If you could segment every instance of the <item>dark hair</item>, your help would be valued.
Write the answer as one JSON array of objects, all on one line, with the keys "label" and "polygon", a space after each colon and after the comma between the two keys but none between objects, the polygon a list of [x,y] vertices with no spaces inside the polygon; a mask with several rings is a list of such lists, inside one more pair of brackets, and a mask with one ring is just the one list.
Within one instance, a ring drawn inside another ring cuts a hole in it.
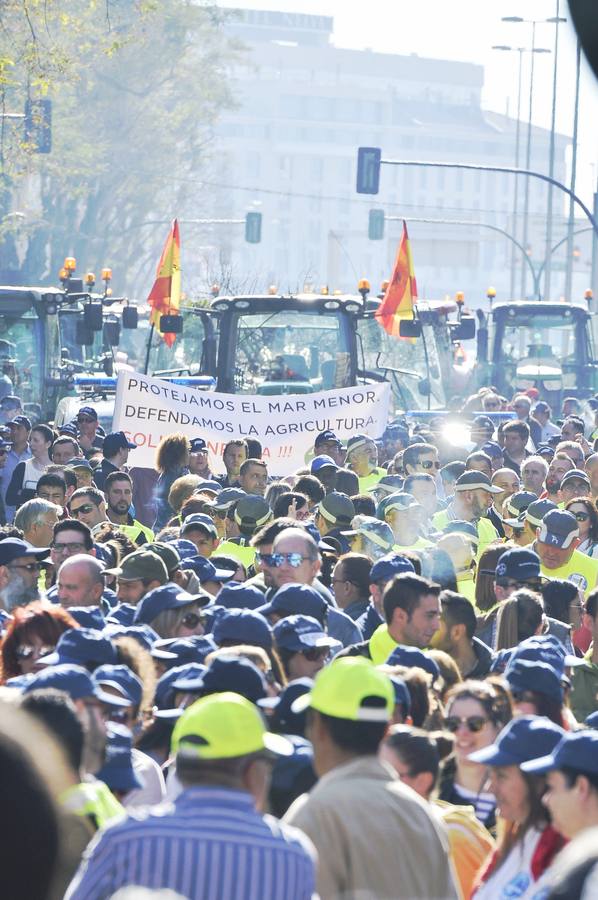
[{"label": "dark hair", "polygon": [[[356,721],[337,718],[317,711],[317,714],[324,723],[332,741],[337,747],[356,756],[376,755],[389,725],[386,721],[380,722]],[[361,705],[378,708],[385,705],[385,701],[379,697],[365,697]],[[308,712],[308,723],[314,712],[311,708]]]},{"label": "dark hair", "polygon": [[516,646],[522,641],[534,635],[544,620],[544,609],[541,596],[525,587],[517,590],[501,603],[497,612],[495,650],[510,649]]},{"label": "dark hair", "polygon": [[471,463],[476,462],[482,462],[487,463],[490,468],[492,468],[492,461],[490,456],[483,451],[475,451],[467,456],[466,461],[466,469],[470,469]]},{"label": "dark hair", "polygon": [[54,451],[57,446],[63,446],[68,443],[74,447],[72,455],[73,458],[77,457],[80,452],[80,447],[76,438],[66,435],[57,437],[53,442],[49,452],[49,455],[52,460]]},{"label": "dark hair", "polygon": [[228,450],[233,447],[240,447],[244,448],[247,455],[248,449],[246,440],[242,439],[232,439],[225,444],[223,451],[223,461],[226,456]]},{"label": "dark hair", "polygon": [[62,476],[65,483],[67,487],[77,487],[77,478],[74,470],[66,468],[62,470]]},{"label": "dark hair", "polygon": [[417,483],[429,483],[436,484],[433,476],[426,473],[414,473],[409,475],[405,478],[402,490],[407,493],[411,493],[411,487]]},{"label": "dark hair", "polygon": [[259,440],[252,438],[246,438],[245,441],[247,448],[247,459],[256,459],[261,460],[263,451],[262,445]]},{"label": "dark hair", "polygon": [[362,597],[369,597],[370,574],[372,566],[372,562],[366,555],[352,552],[340,556],[335,565],[342,564],[346,579],[356,587]]},{"label": "dark hair", "polygon": [[155,465],[157,470],[162,474],[168,471],[176,470],[182,468],[187,462],[190,449],[190,442],[187,436],[180,432],[175,432],[167,435],[161,439],[156,452],[156,458]]},{"label": "dark hair", "polygon": [[345,468],[339,468],[336,473],[335,480],[335,490],[338,492],[343,493],[350,497],[356,494],[359,489],[359,480],[357,475],[352,470]]},{"label": "dark hair", "polygon": [[391,674],[395,673],[405,682],[410,698],[410,714],[414,726],[422,728],[430,713],[431,705],[430,681],[432,677],[419,667],[413,667],[393,666]]},{"label": "dark hair", "polygon": [[56,541],[57,536],[62,532],[66,530],[70,530],[79,532],[83,539],[87,551],[91,550],[93,546],[93,540],[90,528],[82,522],[76,519],[72,519],[68,518],[57,522],[54,526],[53,531],[53,540]]},{"label": "dark hair", "polygon": [[114,483],[118,481],[122,481],[127,480],[132,487],[132,480],[129,474],[123,471],[117,471],[113,472],[110,472],[107,476],[104,483],[104,495],[108,492]]},{"label": "dark hair", "polygon": [[576,429],[576,433],[584,434],[585,430],[585,424],[582,418],[576,415],[570,415],[565,418],[562,428],[563,427],[568,424],[572,424]]},{"label": "dark hair", "polygon": [[69,499],[69,507],[74,499],[85,497],[89,498],[98,508],[105,498],[102,493],[96,488],[92,486],[88,487],[82,487],[75,490]]},{"label": "dark hair", "polygon": [[303,475],[298,480],[294,486],[293,491],[306,495],[312,504],[319,503],[325,497],[326,493],[324,488],[319,480],[315,476],[309,475]]},{"label": "dark hair", "polygon": [[503,686],[492,682],[470,679],[454,686],[449,692],[446,699],[445,708],[449,709],[450,704],[461,699],[470,699],[479,703],[484,709],[487,716],[497,728],[501,728],[512,719],[512,709],[510,696]]},{"label": "dark hair", "polygon": [[436,732],[432,733],[407,725],[394,725],[389,730],[383,743],[393,750],[401,760],[408,767],[410,778],[425,772],[432,774],[433,778],[432,788],[436,783],[440,768],[440,763],[452,753],[454,746],[454,736],[444,732]]},{"label": "dark hair", "polygon": [[376,504],[372,496],[366,493],[360,493],[354,495],[349,498],[353,501],[355,515],[364,515],[376,518]]},{"label": "dark hair", "polygon": [[500,559],[505,552],[515,546],[513,542],[503,543],[496,542],[486,546],[480,555],[476,574],[475,597],[475,605],[482,612],[489,612],[497,603],[494,587],[496,567]]},{"label": "dark hair", "polygon": [[443,482],[451,481],[455,481],[465,472],[466,468],[465,463],[461,461],[456,461],[445,464],[441,469],[439,473]]},{"label": "dark hair", "polygon": [[467,636],[469,640],[474,636],[477,625],[477,621],[475,611],[471,602],[464,596],[456,592],[448,590],[443,590],[440,594],[440,599],[442,610],[442,615],[449,629],[456,625],[465,625]]},{"label": "dark hair", "polygon": [[410,573],[403,573],[393,577],[384,590],[383,597],[384,614],[387,622],[391,622],[395,608],[401,608],[407,613],[409,620],[420,603],[422,597],[431,594],[438,597],[440,593],[440,586],[427,579]]},{"label": "dark hair", "polygon": [[546,780],[544,776],[533,775],[519,770],[527,789],[529,808],[529,812],[524,822],[520,823],[506,823],[498,843],[496,852],[495,863],[492,874],[498,870],[515,846],[520,843],[531,828],[543,829],[550,820],[548,811],[541,801],[546,789]]},{"label": "dark hair", "polygon": [[46,443],[52,444],[56,436],[53,430],[46,424],[41,423],[33,426],[31,430],[32,434],[35,431],[41,434],[43,438]]},{"label": "dark hair", "polygon": [[250,545],[259,549],[260,546],[272,544],[277,536],[283,531],[288,528],[305,528],[301,523],[289,518],[281,518],[268,523],[255,533],[251,539]]},{"label": "dark hair", "polygon": [[21,702],[21,708],[32,715],[47,728],[65,752],[68,762],[78,777],[82,761],[85,737],[83,727],[80,721],[73,701],[65,692],[51,688],[32,691],[24,696]]},{"label": "dark hair", "polygon": [[39,493],[39,488],[44,487],[59,488],[66,494],[66,484],[64,476],[52,473],[46,473],[41,475],[36,486],[36,493]]},{"label": "dark hair", "polygon": [[567,624],[571,624],[570,607],[572,602],[578,598],[578,587],[571,582],[561,579],[555,579],[546,582],[541,588],[541,592],[544,602],[544,606],[546,615],[552,618]]},{"label": "dark hair", "polygon": [[572,788],[575,784],[578,778],[582,776],[586,778],[592,790],[598,793],[598,774],[572,769],[568,767],[559,767],[559,771],[562,772],[567,784],[567,788]]},{"label": "dark hair", "polygon": [[422,457],[433,452],[436,453],[437,449],[433,444],[421,443],[422,442],[408,445],[403,452],[402,461],[404,471],[407,472],[407,465],[414,467],[418,465]]},{"label": "dark hair", "polygon": [[308,504],[308,498],[303,494],[288,490],[276,499],[273,509],[273,514],[274,518],[285,517],[288,515],[289,508],[295,500],[297,510],[298,509],[304,509]]},{"label": "dark hair", "polygon": [[581,496],[570,500],[565,504],[565,510],[569,511],[572,504],[577,503],[582,504],[588,513],[590,518],[590,524],[589,539],[593,542],[598,542],[598,513],[592,499],[588,497]]},{"label": "dark hair", "polygon": [[503,434],[516,433],[519,435],[520,439],[526,443],[529,439],[530,435],[530,429],[528,424],[523,421],[509,421],[504,424],[503,430]]},{"label": "dark hair", "polygon": [[536,710],[535,715],[542,716],[547,718],[562,728],[567,727],[563,713],[563,704],[560,698],[531,690],[525,692],[531,694],[533,704]]}]

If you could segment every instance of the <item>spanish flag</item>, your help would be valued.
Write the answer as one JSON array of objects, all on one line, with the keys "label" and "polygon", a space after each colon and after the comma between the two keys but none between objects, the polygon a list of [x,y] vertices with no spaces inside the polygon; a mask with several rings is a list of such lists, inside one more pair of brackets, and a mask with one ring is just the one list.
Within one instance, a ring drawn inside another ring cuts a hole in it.
[{"label": "spanish flag", "polygon": [[403,232],[399,246],[391,279],[386,289],[384,296],[375,316],[380,325],[392,336],[399,337],[399,326],[401,319],[414,319],[414,301],[417,297],[417,288],[410,245],[407,230],[406,223],[403,221]]},{"label": "spanish flag", "polygon": [[[171,230],[166,240],[157,269],[155,281],[148,297],[148,303],[151,308],[150,323],[155,329],[159,331],[160,316],[165,315],[174,315],[179,312],[181,295],[180,242],[178,220],[174,219]],[[176,333],[164,333],[162,336],[167,345],[171,348],[176,338]]]}]

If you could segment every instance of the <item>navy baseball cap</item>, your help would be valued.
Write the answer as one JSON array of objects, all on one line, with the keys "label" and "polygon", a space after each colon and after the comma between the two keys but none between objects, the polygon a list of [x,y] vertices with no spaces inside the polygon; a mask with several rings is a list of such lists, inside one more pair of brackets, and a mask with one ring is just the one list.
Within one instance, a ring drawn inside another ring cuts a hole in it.
[{"label": "navy baseball cap", "polygon": [[219,591],[217,599],[217,604],[227,608],[258,609],[264,605],[264,593],[256,587],[244,583],[230,582]]},{"label": "navy baseball cap", "polygon": [[481,451],[485,453],[493,459],[499,458],[504,455],[503,449],[498,443],[491,441],[485,443],[480,447]]},{"label": "navy baseball cap", "polygon": [[186,676],[182,676],[173,683],[176,690],[195,692],[201,692],[202,696],[230,691],[239,694],[254,703],[267,696],[267,683],[260,669],[249,659],[237,656],[228,656],[224,655],[215,658],[199,678],[190,678]]},{"label": "navy baseball cap", "polygon": [[468,759],[474,762],[492,766],[521,766],[528,761],[537,759],[539,753],[543,756],[550,754],[559,743],[565,733],[563,729],[545,717],[541,716],[526,715],[515,717],[501,731],[493,744],[469,755]]},{"label": "navy baseball cap", "polygon": [[167,542],[169,546],[173,547],[178,554],[181,562],[187,559],[192,558],[198,555],[196,546],[190,541],[185,539],[180,538]]},{"label": "navy baseball cap", "polygon": [[412,562],[408,558],[392,553],[381,558],[374,563],[371,569],[369,579],[370,584],[389,581],[396,575],[406,573],[414,573],[415,569]]},{"label": "navy baseball cap", "polygon": [[579,529],[574,515],[567,511],[559,509],[555,509],[547,513],[542,520],[538,537],[538,541],[563,549],[569,548],[574,540],[579,536]]},{"label": "navy baseball cap", "polygon": [[219,645],[225,643],[246,644],[261,647],[269,651],[272,646],[272,631],[268,622],[259,610],[237,609],[228,609],[219,617],[214,626],[212,633],[213,640]]},{"label": "navy baseball cap", "polygon": [[142,682],[132,670],[126,665],[118,664],[116,665],[104,665],[95,670],[93,674],[92,679],[100,688],[109,686],[116,690],[134,706],[141,705],[143,687]]},{"label": "navy baseball cap", "polygon": [[496,566],[495,573],[495,579],[498,583],[510,580],[521,582],[541,579],[541,563],[537,552],[524,548],[513,548],[502,554]]},{"label": "navy baseball cap", "polygon": [[64,664],[74,664],[83,666],[92,665],[115,664],[117,660],[116,649],[110,638],[100,631],[90,628],[72,628],[62,633],[59,638],[54,652],[39,659],[39,664],[50,666]]},{"label": "navy baseball cap", "polygon": [[521,767],[523,771],[535,774],[542,774],[554,769],[563,769],[572,770],[581,774],[598,775],[598,732],[590,730],[570,732],[564,733],[558,745],[550,753],[523,763]]},{"label": "navy baseball cap", "polygon": [[92,606],[88,607],[84,606],[69,607],[68,612],[78,625],[84,628],[89,628],[100,631],[104,630],[105,621],[100,608]]},{"label": "navy baseball cap", "polygon": [[37,672],[25,686],[24,692],[29,693],[35,690],[40,690],[48,688],[53,688],[65,692],[74,700],[93,696],[105,704],[123,708],[129,706],[130,702],[122,697],[105,693],[100,686],[94,683],[90,674],[83,666],[64,663]]},{"label": "navy baseball cap", "polygon": [[314,618],[306,615],[299,615],[295,614],[282,619],[273,626],[273,637],[276,645],[290,651],[295,652],[317,648],[340,649],[341,643],[328,635],[324,630],[320,622]]},{"label": "navy baseball cap", "polygon": [[59,427],[58,431],[61,436],[67,436],[77,438],[78,432],[75,424],[71,423],[65,423]]},{"label": "navy baseball cap", "polygon": [[567,482],[574,480],[580,480],[588,489],[592,486],[589,478],[585,471],[578,469],[571,469],[563,477],[561,481],[561,490]]},{"label": "navy baseball cap", "polygon": [[194,530],[201,530],[205,531],[214,538],[218,538],[218,533],[215,524],[209,515],[200,513],[192,513],[184,518],[180,533],[183,537],[185,533]]},{"label": "navy baseball cap", "polygon": [[98,415],[96,409],[90,406],[84,406],[79,409],[77,415],[77,419],[79,415],[83,415],[93,419],[97,421],[98,419]]},{"label": "navy baseball cap", "polygon": [[479,536],[477,530],[476,525],[465,520],[453,520],[444,527],[442,533],[445,534],[463,534],[470,539],[477,546],[479,542]]},{"label": "navy baseball cap", "polygon": [[296,699],[312,690],[314,683],[312,679],[305,677],[290,681],[277,697],[268,697],[257,702],[259,707],[271,710],[270,726],[274,732],[302,736],[306,729],[307,710],[298,713],[292,712],[292,705]]},{"label": "navy baseball cap", "polygon": [[84,458],[80,457],[74,457],[69,460],[65,465],[66,468],[75,469],[84,469],[91,472],[93,468],[88,460]]},{"label": "navy baseball cap", "polygon": [[235,574],[228,569],[217,569],[215,565],[208,559],[198,555],[190,557],[183,558],[181,565],[184,570],[192,570],[197,576],[201,584],[209,581],[224,582],[231,581]]},{"label": "navy baseball cap", "polygon": [[108,623],[104,629],[104,633],[111,637],[123,636],[124,637],[130,637],[137,641],[143,648],[149,651],[156,640],[158,640],[158,634],[148,625],[139,625],[125,626],[121,624],[116,624]]},{"label": "navy baseball cap", "polygon": [[327,608],[326,600],[315,588],[305,585],[291,583],[282,586],[275,594],[270,602],[259,608],[258,612],[265,616],[275,613],[287,615],[297,614],[310,616],[320,621],[324,618]]},{"label": "navy baseball cap", "polygon": [[28,430],[31,430],[32,424],[30,420],[27,416],[23,415],[17,415],[8,422],[6,423],[9,427],[14,425],[15,426],[20,426],[24,427]]},{"label": "navy baseball cap", "polygon": [[403,666],[408,668],[419,667],[430,674],[435,680],[440,674],[440,670],[435,660],[419,648],[403,645],[398,645],[392,652],[386,661],[386,665],[393,666]]},{"label": "navy baseball cap", "polygon": [[515,660],[511,659],[505,670],[504,676],[512,694],[527,692],[539,693],[562,702],[563,692],[560,673],[547,663],[543,662],[533,662],[522,659]]},{"label": "navy baseball cap", "polygon": [[142,598],[137,607],[134,620],[135,624],[150,624],[158,615],[166,610],[181,608],[196,602],[201,606],[205,606],[212,601],[211,596],[205,592],[198,594],[190,594],[174,584],[169,583],[150,591]]},{"label": "navy baseball cap", "polygon": [[481,489],[489,493],[497,494],[502,492],[502,489],[492,484],[488,476],[482,472],[475,470],[467,470],[455,481],[455,491],[458,492]]},{"label": "navy baseball cap", "polygon": [[189,663],[203,663],[207,655],[218,647],[209,635],[194,635],[184,638],[176,638],[164,639],[156,641],[150,651],[152,657],[165,663],[168,668],[179,666]]},{"label": "navy baseball cap", "polygon": [[201,481],[194,490],[194,494],[206,492],[212,492],[215,494],[219,493],[222,489],[222,485],[218,482],[212,479]]},{"label": "navy baseball cap", "polygon": [[234,487],[227,488],[223,488],[213,502],[213,508],[220,511],[224,511],[228,509],[241,499],[247,495],[245,491],[240,488]]},{"label": "navy baseball cap", "polygon": [[538,500],[537,495],[529,491],[517,491],[508,498],[503,507],[503,514],[502,521],[511,527],[523,529],[525,524],[525,513],[530,504]]},{"label": "navy baseball cap", "polygon": [[316,447],[320,444],[325,442],[334,441],[338,444],[339,448],[341,446],[341,442],[337,436],[334,431],[328,429],[321,432],[316,436],[314,443],[314,447]]},{"label": "navy baseball cap", "polygon": [[170,714],[164,717],[168,718],[173,716],[170,712],[173,709],[176,691],[173,684],[184,677],[194,679],[201,676],[207,667],[198,663],[188,663],[170,669],[163,673],[156,683],[156,688],[154,698],[155,705],[158,711],[166,711]]},{"label": "navy baseball cap", "polygon": [[138,446],[136,444],[128,440],[124,431],[120,431],[107,434],[104,439],[103,446],[103,453],[104,457],[109,457],[113,456],[121,449],[134,449]]},{"label": "navy baseball cap", "polygon": [[404,715],[409,715],[411,711],[411,696],[405,681],[401,678],[399,676],[387,673],[393,686],[395,697],[395,705],[401,705],[402,709]]},{"label": "navy baseball cap", "polygon": [[132,759],[133,739],[131,731],[124,726],[109,722],[107,728],[106,758],[103,767],[96,773],[95,777],[106,784],[113,791],[127,792],[144,787],[145,783],[135,772]]},{"label": "navy baseball cap", "polygon": [[552,633],[530,637],[522,641],[513,649],[512,660],[521,659],[531,661],[544,662],[551,666],[562,676],[566,667],[573,667],[585,664],[585,660],[567,652],[563,644]]},{"label": "navy baseball cap", "polygon": [[137,607],[131,604],[121,603],[112,609],[106,619],[106,622],[110,624],[117,624],[125,626],[132,625],[134,621]]},{"label": "navy baseball cap", "polygon": [[208,450],[206,441],[202,438],[194,438],[190,440],[190,452],[192,453],[206,451]]},{"label": "navy baseball cap", "polygon": [[318,455],[312,460],[310,468],[311,474],[315,474],[325,468],[331,468],[336,471],[339,467],[329,455]]},{"label": "navy baseball cap", "polygon": [[9,564],[19,557],[28,556],[33,556],[40,561],[46,558],[50,552],[50,548],[38,548],[34,547],[25,541],[18,538],[11,538],[0,539],[0,564],[5,566]]}]

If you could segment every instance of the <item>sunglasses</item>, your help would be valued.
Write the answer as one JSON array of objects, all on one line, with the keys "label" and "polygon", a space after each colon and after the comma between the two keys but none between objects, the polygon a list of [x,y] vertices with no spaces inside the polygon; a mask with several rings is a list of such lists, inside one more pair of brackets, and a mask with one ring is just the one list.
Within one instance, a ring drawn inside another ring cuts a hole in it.
[{"label": "sunglasses", "polygon": [[574,515],[577,522],[584,522],[588,520],[590,518],[589,513],[585,512],[575,512]]},{"label": "sunglasses", "polygon": [[428,470],[434,469],[439,470],[441,466],[440,462],[436,461],[422,461],[420,464],[423,469]]},{"label": "sunglasses", "polygon": [[192,629],[196,628],[198,625],[204,621],[204,617],[196,613],[192,612],[186,614],[181,621],[181,625],[187,628]]},{"label": "sunglasses", "polygon": [[300,651],[302,655],[306,660],[314,662],[319,660],[328,655],[329,651],[329,647],[313,647]]},{"label": "sunglasses", "polygon": [[89,504],[83,504],[76,508],[71,508],[71,514],[74,518],[81,514],[88,514],[92,512],[96,507],[91,503]]},{"label": "sunglasses", "polygon": [[289,553],[256,554],[260,563],[270,567],[281,567],[285,562],[294,568],[298,568],[304,560],[309,559],[298,552],[292,552]]},{"label": "sunglasses", "polygon": [[443,723],[445,728],[452,733],[456,733],[460,726],[463,725],[472,733],[476,733],[480,732],[489,720],[482,716],[471,716],[462,718],[454,716],[449,716],[445,718]]},{"label": "sunglasses", "polygon": [[18,659],[24,660],[33,657],[39,658],[49,654],[55,650],[55,646],[49,645],[43,645],[40,647],[34,647],[30,645],[21,645],[16,648],[15,652]]}]

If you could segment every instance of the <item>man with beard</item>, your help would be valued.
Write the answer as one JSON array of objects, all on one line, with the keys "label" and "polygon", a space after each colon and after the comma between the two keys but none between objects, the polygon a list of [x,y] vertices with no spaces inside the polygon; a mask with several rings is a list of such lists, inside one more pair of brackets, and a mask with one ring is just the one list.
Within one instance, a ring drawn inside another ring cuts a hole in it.
[{"label": "man with beard", "polygon": [[554,457],[549,466],[545,481],[546,494],[546,498],[558,505],[561,499],[559,493],[562,480],[566,473],[574,468],[574,465],[570,458],[564,453],[558,453]]},{"label": "man with beard", "polygon": [[9,613],[18,606],[24,606],[41,599],[38,584],[39,575],[41,566],[41,560],[45,560],[49,553],[49,548],[36,548],[17,538],[6,538],[0,542],[0,606]]},{"label": "man with beard", "polygon": [[107,503],[107,512],[108,520],[117,526],[131,540],[138,546],[145,543],[151,543],[154,539],[154,535],[151,529],[134,519],[129,510],[131,506],[133,489],[132,481],[129,475],[123,472],[111,472],[106,478],[104,491]]},{"label": "man with beard", "polygon": [[482,553],[485,547],[490,543],[498,539],[498,534],[495,528],[487,517],[488,511],[493,494],[501,493],[501,488],[492,484],[489,478],[483,473],[469,470],[463,473],[457,480],[455,486],[455,493],[452,501],[446,509],[439,512],[432,518],[433,526],[439,531],[444,530],[450,521],[458,520],[472,523],[476,525],[479,539],[478,555]]}]

